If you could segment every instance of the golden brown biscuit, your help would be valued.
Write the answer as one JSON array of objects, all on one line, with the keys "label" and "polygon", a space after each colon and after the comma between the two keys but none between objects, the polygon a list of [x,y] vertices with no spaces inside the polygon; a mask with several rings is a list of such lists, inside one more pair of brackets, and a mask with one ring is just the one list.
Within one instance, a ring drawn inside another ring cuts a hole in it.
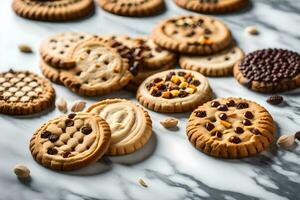
[{"label": "golden brown biscuit", "polygon": [[224,98],[218,99],[208,102],[194,110],[189,119],[187,126],[187,135],[190,142],[198,149],[212,156],[226,158],[239,158],[251,156],[265,150],[271,144],[275,130],[275,125],[271,116],[268,111],[256,103],[251,101],[239,98]]}]

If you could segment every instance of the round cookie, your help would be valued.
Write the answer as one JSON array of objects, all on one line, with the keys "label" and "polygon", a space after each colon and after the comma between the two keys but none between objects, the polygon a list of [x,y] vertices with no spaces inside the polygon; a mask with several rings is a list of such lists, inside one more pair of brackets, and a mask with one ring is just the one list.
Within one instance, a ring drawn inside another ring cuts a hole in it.
[{"label": "round cookie", "polygon": [[95,36],[79,43],[70,51],[70,55],[76,62],[76,67],[68,70],[64,70],[60,72],[60,79],[63,84],[74,92],[86,96],[96,96],[110,93],[110,92],[118,90],[128,84],[132,77],[132,74],[128,70],[129,66],[127,58],[126,60],[127,53],[122,53],[125,49],[121,46],[115,47],[115,42]]},{"label": "round cookie", "polygon": [[251,89],[258,92],[269,93],[281,92],[290,90],[296,88],[300,87],[300,55],[297,53],[292,51],[281,49],[263,49],[252,52],[246,55],[244,59],[237,63],[234,67],[234,76],[241,84],[246,86]]},{"label": "round cookie", "polygon": [[35,160],[44,166],[52,169],[66,171],[78,169],[98,160],[102,157],[109,147],[111,136],[109,125],[101,118],[99,116],[88,113],[71,113],[71,114],[58,117],[49,121],[41,126],[33,135],[30,141],[30,150],[32,155]]},{"label": "round cookie", "polygon": [[58,68],[70,68],[75,66],[75,62],[73,58],[71,57],[69,52],[78,42],[91,37],[91,35],[86,33],[68,32],[63,32],[51,36],[46,39],[42,44],[40,48],[40,54],[42,58],[45,62],[50,64],[52,66]]},{"label": "round cookie", "polygon": [[177,5],[183,8],[197,12],[204,13],[226,13],[235,11],[243,8],[247,6],[249,2],[248,0],[173,0]]},{"label": "round cookie", "polygon": [[124,99],[107,99],[94,104],[88,108],[87,112],[93,113],[98,115],[107,121],[111,129],[112,137],[110,146],[106,154],[111,155],[121,155],[128,154],[134,152],[144,146],[150,138],[152,131],[152,122],[147,112],[143,109],[134,103],[128,100]]},{"label": "round cookie", "polygon": [[16,14],[22,17],[31,19],[35,20],[48,21],[55,21],[59,22],[78,19],[86,16],[92,13],[94,9],[94,4],[92,0],[34,0],[13,0],[12,7]]},{"label": "round cookie", "polygon": [[47,78],[54,83],[58,84],[62,84],[60,80],[60,74],[62,70],[63,72],[63,69],[59,69],[52,66],[47,63],[43,60],[41,60],[39,66],[43,75]]},{"label": "round cookie", "polygon": [[194,110],[189,119],[186,130],[189,141],[198,149],[211,156],[226,158],[239,158],[251,156],[265,150],[269,146],[272,141],[275,130],[275,125],[271,116],[266,109],[254,102],[239,98],[221,98],[206,103]]},{"label": "round cookie", "polygon": [[231,33],[226,25],[222,22],[215,18],[199,15],[187,15],[185,16],[178,16],[170,18],[159,23],[154,29],[152,33],[152,37],[155,43],[169,50],[185,54],[205,55],[214,53],[219,51],[225,48],[230,45],[231,41]]},{"label": "round cookie", "polygon": [[27,115],[37,113],[50,108],[54,105],[55,99],[55,92],[51,84],[46,80],[30,72],[26,71],[15,71],[11,70],[7,72],[0,73],[0,113],[12,115]]},{"label": "round cookie", "polygon": [[204,56],[197,56],[181,55],[179,59],[179,64],[181,68],[186,69],[197,71],[207,76],[223,76],[232,75],[233,70],[233,66],[240,60],[244,57],[244,53],[241,49],[234,45],[220,52],[215,53],[215,54]]},{"label": "round cookie", "polygon": [[185,112],[190,111],[194,109],[198,106],[212,99],[213,95],[207,79],[201,74],[197,72],[188,70],[169,70],[167,71],[161,72],[153,75],[149,77],[139,86],[136,97],[141,104],[149,109],[159,112],[169,112],[167,113]]},{"label": "round cookie", "polygon": [[145,16],[154,15],[154,14],[159,12],[160,11],[164,8],[164,1],[162,0],[97,0],[98,4],[105,10],[111,13],[119,15],[128,16]]}]

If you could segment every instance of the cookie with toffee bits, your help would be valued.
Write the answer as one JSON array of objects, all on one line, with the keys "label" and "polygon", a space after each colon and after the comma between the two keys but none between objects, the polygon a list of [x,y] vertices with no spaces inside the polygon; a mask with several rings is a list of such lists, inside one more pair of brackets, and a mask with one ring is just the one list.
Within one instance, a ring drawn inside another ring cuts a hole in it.
[{"label": "cookie with toffee bits", "polygon": [[275,130],[275,125],[271,116],[265,108],[254,102],[239,98],[221,98],[208,102],[194,110],[189,119],[186,130],[189,141],[198,149],[212,156],[226,158],[239,158],[251,156],[263,151],[268,147],[272,141]]},{"label": "cookie with toffee bits", "polygon": [[27,71],[15,71],[11,70],[9,71],[0,73],[0,113],[12,115],[28,115],[40,112],[49,109],[54,106],[55,98],[55,92],[50,82],[37,75]]},{"label": "cookie with toffee bits", "polygon": [[231,33],[227,26],[222,22],[218,19],[206,16],[196,15],[188,15],[184,16],[179,16],[170,18],[159,23],[154,29],[152,33],[152,37],[155,43],[162,47],[172,51],[178,52],[184,54],[188,54],[205,55],[214,53],[219,51],[227,47],[232,42]]},{"label": "cookie with toffee bits", "polygon": [[207,76],[225,76],[232,75],[233,71],[233,66],[244,57],[244,53],[241,49],[234,45],[233,45],[221,51],[210,55],[204,56],[197,56],[181,55],[179,59],[179,63],[181,68],[186,69],[197,71]]},{"label": "cookie with toffee bits", "polygon": [[204,13],[226,13],[231,12],[245,8],[248,5],[249,1],[247,0],[173,0],[177,5],[183,8],[197,12]]},{"label": "cookie with toffee bits", "polygon": [[148,113],[142,108],[136,104],[128,100],[124,99],[107,99],[96,103],[92,105],[88,108],[87,112],[93,113],[98,115],[107,121],[111,129],[112,138],[110,146],[106,154],[111,155],[123,155],[131,153],[136,151],[141,148],[147,143],[150,138],[152,134],[152,122]]},{"label": "cookie with toffee bits", "polygon": [[234,66],[234,76],[239,82],[252,90],[259,92],[267,93],[271,93],[287,91],[293,89],[300,87],[300,55],[296,52],[288,50],[280,49],[261,49],[263,50],[258,50],[251,53],[247,54],[245,58],[239,62]]},{"label": "cookie with toffee bits", "polygon": [[47,122],[40,127],[33,135],[30,141],[30,150],[34,159],[42,165],[49,168],[57,170],[66,171],[78,169],[97,161],[103,156],[109,147],[111,136],[109,125],[101,118],[99,116],[88,113],[71,113],[71,114],[58,117]]},{"label": "cookie with toffee bits", "polygon": [[162,0],[97,0],[98,4],[105,10],[111,13],[119,15],[128,16],[148,16],[153,15],[161,11],[164,7],[164,1]]},{"label": "cookie with toffee bits", "polygon": [[153,75],[149,77],[139,86],[136,97],[139,102],[144,106],[152,110],[159,112],[169,112],[167,113],[185,112],[190,111],[194,109],[198,106],[212,99],[213,95],[207,79],[200,73],[188,70],[169,70],[167,71],[161,72]]},{"label": "cookie with toffee bits", "polygon": [[13,0],[12,7],[16,14],[22,17],[31,19],[35,20],[46,21],[55,21],[59,22],[72,20],[79,19],[85,17],[89,15],[93,12],[94,8],[94,4],[92,0]]},{"label": "cookie with toffee bits", "polygon": [[105,39],[100,37],[95,36],[78,43],[70,52],[70,56],[76,61],[76,67],[66,70],[60,71],[60,81],[69,89],[78,94],[86,96],[97,96],[106,94],[120,89],[126,85],[132,79],[132,75],[129,71],[129,62],[127,58],[126,47],[121,45],[115,46],[115,41]]}]

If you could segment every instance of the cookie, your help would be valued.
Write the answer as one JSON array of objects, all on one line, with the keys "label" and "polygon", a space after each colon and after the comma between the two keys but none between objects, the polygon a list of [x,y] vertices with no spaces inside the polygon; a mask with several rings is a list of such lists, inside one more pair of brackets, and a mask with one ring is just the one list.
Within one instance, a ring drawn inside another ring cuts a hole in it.
[{"label": "cookie", "polygon": [[30,150],[33,157],[36,161],[46,167],[57,170],[66,171],[78,169],[97,161],[103,156],[109,147],[111,136],[111,132],[108,124],[101,118],[99,116],[88,113],[71,113],[71,114],[58,117],[47,122],[40,127],[33,135],[30,141]]},{"label": "cookie", "polygon": [[233,66],[244,57],[244,53],[241,49],[234,45],[220,52],[205,56],[197,56],[181,55],[179,59],[179,64],[181,68],[186,69],[197,71],[207,76],[223,76],[232,75],[233,71]]},{"label": "cookie", "polygon": [[185,54],[205,55],[214,53],[219,51],[227,47],[231,42],[231,33],[227,26],[222,22],[218,19],[206,16],[197,15],[188,15],[186,16],[179,16],[170,18],[159,23],[154,29],[152,33],[152,37],[155,43],[156,43],[160,46],[169,50]]},{"label": "cookie", "polygon": [[209,155],[224,158],[239,158],[251,156],[263,151],[268,148],[272,141],[275,130],[275,125],[271,116],[265,108],[254,102],[239,98],[221,98],[208,102],[194,110],[189,119],[186,130],[189,141],[198,149]]},{"label": "cookie", "polygon": [[47,63],[43,60],[41,60],[39,66],[42,73],[45,77],[54,83],[58,84],[62,84],[60,80],[60,72],[64,69],[59,69],[54,67]]},{"label": "cookie", "polygon": [[249,1],[247,0],[174,0],[175,3],[179,6],[183,8],[197,12],[204,13],[227,13],[235,11],[244,8],[248,5]]},{"label": "cookie", "polygon": [[55,92],[51,84],[46,80],[42,78],[37,75],[27,71],[15,71],[11,70],[7,72],[0,73],[0,113],[12,115],[27,115],[37,113],[49,109],[54,106],[55,98]]},{"label": "cookie", "polygon": [[47,63],[54,67],[59,68],[70,68],[75,66],[75,60],[71,57],[69,52],[78,42],[91,37],[91,35],[86,33],[68,32],[63,32],[51,36],[46,39],[42,44],[40,48],[40,54],[42,59]]},{"label": "cookie", "polygon": [[112,135],[111,142],[110,146],[106,154],[111,155],[123,155],[128,154],[134,152],[144,146],[148,141],[152,133],[152,122],[147,112],[139,106],[132,102],[128,100],[124,99],[108,99],[96,103],[90,106],[87,110],[87,112],[96,114],[107,121],[110,127]]},{"label": "cookie", "polygon": [[263,49],[252,52],[246,55],[244,59],[237,63],[234,67],[234,76],[239,82],[252,90],[259,92],[267,93],[271,93],[287,91],[295,88],[299,88],[300,84],[300,55],[297,53],[289,50],[279,49]]},{"label": "cookie", "polygon": [[70,56],[76,61],[76,67],[66,70],[60,71],[60,81],[68,88],[79,95],[92,96],[97,96],[107,94],[113,91],[119,90],[129,83],[133,75],[128,71],[129,67],[128,59],[126,58],[127,52],[123,53],[124,49],[119,44],[116,48],[115,42],[101,38],[101,37],[94,36],[79,43],[70,51]]},{"label": "cookie", "polygon": [[212,99],[213,95],[207,79],[201,74],[197,72],[188,70],[169,70],[159,73],[155,74],[149,77],[139,86],[136,97],[141,104],[149,109],[159,112],[166,112],[170,113],[190,111],[194,109],[198,106]]},{"label": "cookie", "polygon": [[153,15],[161,11],[164,7],[164,1],[162,0],[97,0],[98,4],[105,10],[109,12],[117,15],[130,16],[134,17],[135,16],[148,16]]},{"label": "cookie", "polygon": [[94,4],[92,0],[48,0],[44,1],[36,0],[13,0],[12,7],[16,14],[22,17],[34,20],[47,21],[55,21],[59,22],[64,21],[73,20],[85,17],[89,15],[93,12],[94,8]]}]

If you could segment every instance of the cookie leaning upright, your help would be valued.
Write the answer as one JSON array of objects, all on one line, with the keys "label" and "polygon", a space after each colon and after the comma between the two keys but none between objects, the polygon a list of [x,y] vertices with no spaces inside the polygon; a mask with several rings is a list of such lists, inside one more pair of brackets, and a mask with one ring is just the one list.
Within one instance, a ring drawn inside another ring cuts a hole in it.
[{"label": "cookie leaning upright", "polygon": [[96,96],[106,94],[120,89],[129,83],[133,75],[129,71],[129,65],[126,52],[124,54],[126,47],[118,44],[114,41],[105,39],[100,37],[95,36],[80,42],[75,45],[70,52],[70,56],[76,61],[76,67],[60,72],[60,79],[63,84],[74,92],[86,96]]},{"label": "cookie leaning upright", "polygon": [[221,50],[227,47],[230,43],[232,39],[230,31],[226,25],[218,19],[206,16],[196,15],[191,15],[189,16],[179,16],[170,18],[159,23],[154,29],[152,33],[152,37],[158,45],[167,49],[173,51],[185,54],[190,54],[205,55],[213,53]]},{"label": "cookie leaning upright", "polygon": [[188,70],[169,70],[167,71],[161,72],[153,75],[149,77],[139,86],[136,97],[141,104],[149,109],[159,112],[166,112],[170,113],[179,112],[185,112],[190,111],[202,104],[212,99],[213,95],[207,79],[201,74],[197,72]]},{"label": "cookie leaning upright", "polygon": [[97,0],[98,4],[105,10],[111,13],[119,15],[128,16],[147,16],[152,15],[159,12],[160,11],[164,8],[164,1],[162,0]]},{"label": "cookie leaning upright", "polygon": [[34,159],[44,166],[52,169],[66,171],[78,169],[98,160],[102,157],[108,148],[110,143],[111,133],[108,125],[101,117],[88,113],[71,113],[71,114],[58,117],[47,122],[40,127],[33,135],[30,141],[30,150]]},{"label": "cookie leaning upright", "polygon": [[98,115],[107,121],[111,129],[112,137],[110,146],[107,152],[108,155],[121,155],[128,154],[134,152],[142,147],[147,143],[150,138],[152,134],[152,123],[151,119],[149,115],[144,109],[132,102],[128,100],[124,99],[108,99],[96,103],[92,105],[88,108],[87,112],[93,113]]},{"label": "cookie leaning upright", "polygon": [[234,66],[234,76],[239,82],[252,90],[259,92],[268,93],[281,92],[286,91],[300,87],[300,55],[296,52],[288,50],[280,49],[261,49],[263,50],[258,50],[251,53],[247,54],[245,58],[239,62]]},{"label": "cookie leaning upright", "polygon": [[22,17],[31,19],[35,20],[48,21],[58,21],[56,22],[72,20],[82,18],[92,13],[94,9],[94,4],[92,0],[45,0],[41,1],[37,0],[13,0],[12,7],[16,14]]},{"label": "cookie leaning upright", "polygon": [[15,71],[11,70],[7,72],[0,73],[0,113],[14,115],[27,115],[37,113],[50,108],[54,105],[55,99],[55,92],[50,82],[37,75],[27,71]]},{"label": "cookie leaning upright", "polygon": [[266,149],[272,141],[275,130],[275,124],[271,116],[265,108],[254,102],[239,98],[222,98],[208,102],[194,110],[189,119],[187,126],[187,135],[190,142],[198,149],[205,153],[216,157],[229,158],[240,158],[254,155]]}]

